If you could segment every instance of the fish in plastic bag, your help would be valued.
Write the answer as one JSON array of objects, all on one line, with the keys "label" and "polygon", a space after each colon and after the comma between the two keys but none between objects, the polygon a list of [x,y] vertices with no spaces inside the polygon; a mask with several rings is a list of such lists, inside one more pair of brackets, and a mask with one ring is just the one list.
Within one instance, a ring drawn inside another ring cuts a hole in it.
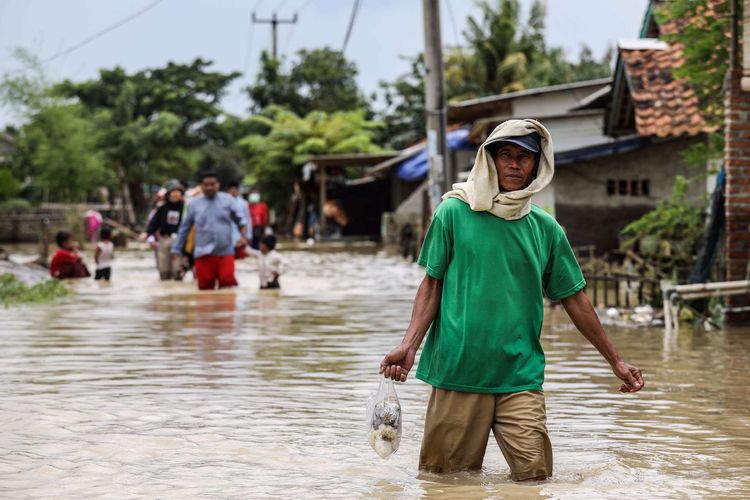
[{"label": "fish in plastic bag", "polygon": [[378,455],[382,458],[387,458],[398,450],[402,432],[402,417],[400,405],[392,379],[382,379],[376,392],[371,395],[367,407],[367,420],[368,442]]}]

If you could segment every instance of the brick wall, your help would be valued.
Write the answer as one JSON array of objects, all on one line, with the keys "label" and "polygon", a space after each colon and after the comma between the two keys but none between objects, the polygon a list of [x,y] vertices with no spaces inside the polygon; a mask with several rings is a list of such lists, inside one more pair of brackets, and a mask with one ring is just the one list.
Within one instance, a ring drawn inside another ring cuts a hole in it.
[{"label": "brick wall", "polygon": [[[726,144],[725,148],[726,196],[726,270],[727,280],[742,280],[747,279],[750,250],[750,92],[742,92],[740,83],[742,75],[741,69],[729,72],[725,102],[725,136]],[[740,312],[727,314],[727,323],[738,324],[750,324],[750,312]],[[750,297],[746,295],[732,297],[728,304],[733,307],[750,306]]]}]

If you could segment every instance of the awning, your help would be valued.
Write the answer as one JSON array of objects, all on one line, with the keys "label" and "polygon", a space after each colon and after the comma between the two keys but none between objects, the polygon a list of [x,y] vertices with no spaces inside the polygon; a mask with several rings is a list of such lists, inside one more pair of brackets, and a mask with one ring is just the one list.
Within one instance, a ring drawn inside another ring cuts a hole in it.
[{"label": "awning", "polygon": [[[402,163],[397,169],[397,176],[402,179],[408,181],[416,181],[425,178],[428,172],[428,158],[426,148],[422,147],[420,152]],[[468,129],[462,128],[447,133],[447,148],[450,150],[475,149],[475,146],[468,139],[469,133]]]}]

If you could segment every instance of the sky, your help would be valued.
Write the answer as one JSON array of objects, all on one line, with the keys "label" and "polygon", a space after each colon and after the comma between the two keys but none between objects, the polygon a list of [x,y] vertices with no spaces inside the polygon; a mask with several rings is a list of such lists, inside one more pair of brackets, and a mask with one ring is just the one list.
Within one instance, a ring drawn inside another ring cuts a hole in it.
[{"label": "sky", "polygon": [[[245,115],[249,103],[241,89],[254,80],[261,50],[271,50],[271,27],[267,24],[252,24],[249,19],[253,11],[261,18],[269,18],[273,12],[286,19],[298,14],[298,23],[279,25],[278,44],[280,55],[291,56],[300,49],[329,46],[335,49],[342,48],[354,0],[161,0],[157,5],[141,15],[72,52],[45,64],[44,68],[51,80],[96,78],[99,68],[123,67],[130,72],[163,65],[169,61],[187,63],[198,57],[214,61],[213,69],[224,72],[239,71],[244,75],[235,82],[221,104],[228,112]],[[11,55],[14,47],[23,47],[44,59],[80,42],[151,4],[156,0],[0,0],[0,76],[19,67]],[[423,50],[422,0],[362,0],[345,54],[359,68],[358,83],[366,95],[376,91],[380,80],[392,80],[410,69],[403,56],[412,56]],[[546,39],[548,46],[562,46],[571,59],[576,59],[582,45],[587,44],[598,58],[619,40],[637,38],[648,0],[547,0]],[[478,17],[480,10],[474,0],[440,0],[442,37],[445,45],[465,44],[462,34],[469,14]],[[12,120],[7,110],[0,110],[0,127]],[[520,0],[526,10],[532,0]]]}]

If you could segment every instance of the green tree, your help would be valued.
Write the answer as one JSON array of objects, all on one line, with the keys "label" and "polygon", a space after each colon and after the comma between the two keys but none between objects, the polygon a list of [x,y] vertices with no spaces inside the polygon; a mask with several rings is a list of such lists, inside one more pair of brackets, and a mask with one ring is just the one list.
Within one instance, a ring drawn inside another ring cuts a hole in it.
[{"label": "green tree", "polygon": [[18,50],[15,55],[26,65],[25,72],[12,76],[6,76],[0,84],[0,101],[13,110],[15,115],[25,123],[18,127],[10,127],[6,130],[13,139],[14,149],[5,161],[7,172],[11,172],[15,179],[27,179],[43,193],[43,198],[50,201],[71,202],[82,202],[95,188],[108,184],[111,180],[96,146],[100,133],[95,123],[87,117],[82,107],[55,96],[36,58],[24,51]]},{"label": "green tree", "polygon": [[252,102],[251,110],[257,113],[273,105],[286,107],[302,117],[312,111],[322,111],[328,113],[339,111],[348,111],[367,108],[368,104],[360,92],[356,83],[357,68],[353,62],[348,61],[342,52],[325,47],[311,50],[300,50],[288,73],[283,72],[281,61],[273,59],[264,52],[261,56],[261,69],[254,84],[246,89]]},{"label": "green tree", "polygon": [[303,117],[279,106],[271,106],[261,114],[252,116],[248,120],[263,129],[263,133],[249,135],[239,141],[238,146],[246,155],[249,160],[249,171],[272,205],[279,206],[286,201],[290,193],[294,180],[300,178],[300,168],[312,155],[364,152],[376,152],[382,149],[373,142],[382,124],[368,119],[364,110],[329,113],[314,111]]},{"label": "green tree", "polygon": [[65,202],[83,202],[95,188],[109,184],[111,179],[104,163],[102,155],[97,150],[97,142],[99,135],[96,124],[86,117],[81,107],[76,105],[55,104],[46,106],[32,116],[30,122],[23,126],[15,140],[16,153],[18,160],[23,166],[22,170],[42,189],[46,200]]},{"label": "green tree", "polygon": [[601,60],[596,60],[590,48],[585,45],[581,48],[577,62],[571,62],[567,60],[563,49],[558,47],[548,49],[543,57],[537,58],[537,62],[530,68],[525,80],[526,88],[532,88],[602,78],[610,76],[613,52],[611,48],[607,50]]},{"label": "green tree", "polygon": [[301,107],[300,98],[291,82],[290,74],[282,72],[282,61],[271,57],[264,50],[261,54],[260,67],[254,84],[245,89],[251,101],[250,112],[259,113],[270,106],[283,106],[296,111]]},{"label": "green tree", "polygon": [[528,22],[524,24],[520,18],[520,6],[518,0],[498,0],[494,5],[487,0],[479,3],[482,13],[481,20],[470,16],[467,21],[467,28],[464,35],[478,64],[475,76],[479,79],[478,84],[483,93],[496,94],[520,90],[524,89],[524,80],[527,74],[529,65],[534,63],[537,57],[544,54],[543,26],[544,8],[540,1],[534,1]]},{"label": "green tree", "polygon": [[15,198],[21,190],[21,186],[20,182],[8,168],[0,168],[0,202],[2,202]]},{"label": "green tree", "polygon": [[731,27],[730,2],[718,2],[714,0],[673,0],[659,5],[655,12],[658,25],[670,27],[659,36],[667,41],[680,44],[683,52],[684,62],[680,67],[674,69],[674,75],[688,80],[699,98],[705,119],[709,125],[721,126],[723,122],[723,83],[730,65]]},{"label": "green tree", "polygon": [[[444,61],[447,99],[453,101],[498,94],[531,88],[609,76],[612,51],[608,51],[602,59],[597,61],[588,47],[582,46],[578,62],[568,61],[562,48],[557,47],[547,48],[544,39],[544,24],[545,10],[543,1],[534,1],[526,22],[521,19],[519,0],[485,0],[478,3],[481,9],[481,18],[469,17],[464,35],[468,46],[448,48],[444,54]],[[399,148],[414,142],[424,135],[424,80],[425,72],[422,54],[412,59],[411,71],[392,82],[379,82],[384,105],[378,114],[386,124],[385,133],[388,146]]]},{"label": "green tree", "polygon": [[478,82],[467,89],[477,96],[502,93],[538,87],[610,76],[612,53],[611,48],[599,62],[595,59],[590,48],[582,46],[577,62],[570,62],[561,47],[547,47],[544,37],[546,9],[544,2],[537,0],[532,4],[528,19],[525,23],[520,19],[520,5],[518,0],[497,0],[494,4],[487,0],[480,2],[482,10],[482,20],[477,20],[470,16],[465,34],[472,56],[477,60],[474,65],[467,65]]},{"label": "green tree", "polygon": [[423,137],[426,125],[425,110],[425,90],[424,83],[426,68],[422,54],[410,59],[411,71],[392,82],[386,82],[382,81],[379,83],[385,105],[378,114],[384,125],[382,132],[382,142],[393,149],[401,149],[415,142]]},{"label": "green tree", "polygon": [[170,176],[186,180],[201,162],[201,148],[217,136],[217,122],[221,114],[219,102],[230,82],[237,77],[238,73],[226,74],[208,71],[211,62],[197,59],[190,64],[168,63],[165,67],[146,70],[130,75],[120,68],[101,70],[99,79],[78,83],[67,81],[55,87],[58,94],[77,100],[97,123],[102,135],[98,145],[117,178],[121,193],[129,211],[130,222],[134,224],[136,212],[145,213],[147,202],[143,188],[145,183],[161,183]]},{"label": "green tree", "polygon": [[722,157],[724,148],[723,134],[721,130],[724,119],[724,81],[730,65],[731,27],[730,2],[717,2],[713,0],[673,0],[659,5],[655,11],[656,18],[658,25],[667,27],[660,36],[664,40],[679,44],[682,49],[684,61],[680,67],[673,69],[674,76],[687,79],[698,97],[703,118],[708,126],[717,130],[707,134],[707,140],[687,148],[683,152],[683,157],[688,163],[704,170],[707,161]]}]

